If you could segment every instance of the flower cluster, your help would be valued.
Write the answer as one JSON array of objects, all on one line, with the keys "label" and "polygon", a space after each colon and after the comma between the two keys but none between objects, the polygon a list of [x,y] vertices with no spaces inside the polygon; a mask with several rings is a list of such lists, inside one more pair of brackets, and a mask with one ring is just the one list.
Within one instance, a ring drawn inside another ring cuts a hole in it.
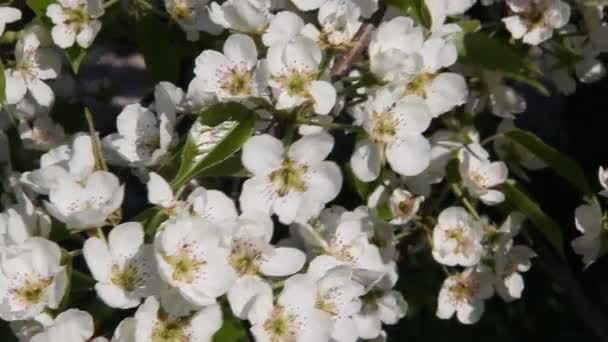
[{"label": "flower cluster", "polygon": [[[436,317],[473,325],[482,317],[485,300],[496,294],[506,302],[522,298],[525,274],[537,254],[517,237],[526,219],[506,197],[515,179],[528,180],[527,173],[547,166],[539,154],[508,134],[516,131],[515,116],[526,111],[526,100],[510,80],[516,71],[477,62],[467,49],[468,35],[483,35],[481,24],[467,18],[472,6],[489,6],[501,13],[500,33],[514,38],[506,51],[544,51],[538,61],[521,62],[533,74],[545,69],[560,91],[572,93],[577,79],[586,84],[601,79],[606,71],[598,55],[608,51],[608,26],[603,22],[604,6],[583,4],[573,9],[563,0],[481,0],[427,0],[405,12],[380,0],[165,0],[162,8],[143,0],[112,7],[114,0],[55,0],[38,14],[41,18],[19,31],[10,31],[15,51],[4,72],[1,102],[0,164],[3,177],[0,220],[0,318],[8,322],[21,341],[169,342],[210,341],[227,319],[243,321],[253,339],[263,341],[355,341],[387,338],[384,326],[395,324],[408,313],[407,296],[399,284],[416,280],[399,270],[410,254],[427,254],[445,274],[436,285]],[[157,16],[176,24],[183,44],[190,48],[203,38],[220,42],[214,49],[197,50],[183,83],[158,82],[146,101],[125,105],[116,118],[116,132],[100,137],[89,109],[85,110],[89,132],[76,132],[59,119],[56,103],[79,93],[62,94],[63,76],[75,77],[81,61],[74,57],[92,47],[110,10],[125,10],[141,21]],[[598,199],[592,198],[576,210],[576,228],[584,234],[571,243],[588,265],[601,255],[607,224]],[[117,326],[102,325],[74,299],[83,294],[124,318]],[[21,10],[0,6],[0,35],[9,36],[5,26],[21,19]],[[475,117],[490,113],[501,120],[490,135],[476,126]],[[608,172],[600,168],[601,197],[608,193]],[[140,183],[148,195],[130,193],[128,183]],[[32,155],[32,150],[41,151],[25,166],[20,154]],[[126,207],[141,207],[139,215],[126,215]]]}]

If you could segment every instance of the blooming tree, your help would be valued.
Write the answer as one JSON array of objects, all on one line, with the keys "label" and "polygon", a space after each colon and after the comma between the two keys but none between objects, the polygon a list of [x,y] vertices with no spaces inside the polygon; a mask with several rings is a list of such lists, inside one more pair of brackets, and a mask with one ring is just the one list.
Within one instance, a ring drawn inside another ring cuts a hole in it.
[{"label": "blooming tree", "polygon": [[[400,284],[417,282],[416,260],[428,260],[417,272],[439,272],[441,279],[430,289],[435,299],[430,305],[437,318],[473,325],[483,318],[485,302],[495,295],[506,305],[525,296],[525,274],[533,266],[539,243],[555,255],[565,254],[562,231],[527,191],[528,173],[548,167],[583,191],[585,204],[573,210],[577,236],[570,245],[587,267],[605,254],[608,238],[604,198],[608,196],[608,172],[600,167],[598,179],[603,189],[597,197],[577,164],[529,132],[516,127],[516,117],[526,111],[526,95],[520,92],[522,83],[547,96],[552,89],[571,95],[579,84],[600,81],[606,72],[600,55],[608,51],[608,31],[602,2],[554,0],[163,0],[30,0],[0,6],[1,63],[0,84],[0,171],[2,175],[0,226],[0,315],[20,341],[70,341],[173,342],[250,339],[270,342],[383,340],[392,336],[385,329],[407,316],[412,293]],[[80,75],[81,64],[100,41],[110,45],[117,32],[134,37],[146,61],[147,73],[157,81],[146,100],[125,104],[115,119],[116,131],[100,133],[95,120],[106,113],[92,113],[78,90],[67,85]],[[485,116],[492,125],[479,124]]]}]

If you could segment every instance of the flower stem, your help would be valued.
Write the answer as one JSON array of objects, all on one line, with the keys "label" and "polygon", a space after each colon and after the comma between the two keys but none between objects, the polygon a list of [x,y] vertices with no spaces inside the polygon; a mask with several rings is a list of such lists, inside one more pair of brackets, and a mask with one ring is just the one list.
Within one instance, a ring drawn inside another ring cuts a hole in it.
[{"label": "flower stem", "polygon": [[468,211],[473,215],[475,219],[481,221],[481,218],[479,214],[475,208],[464,194],[457,184],[453,183],[451,186],[453,193],[457,196]]},{"label": "flower stem", "polygon": [[120,0],[110,0],[106,1],[103,5],[104,8],[108,8],[110,7],[119,1]]}]

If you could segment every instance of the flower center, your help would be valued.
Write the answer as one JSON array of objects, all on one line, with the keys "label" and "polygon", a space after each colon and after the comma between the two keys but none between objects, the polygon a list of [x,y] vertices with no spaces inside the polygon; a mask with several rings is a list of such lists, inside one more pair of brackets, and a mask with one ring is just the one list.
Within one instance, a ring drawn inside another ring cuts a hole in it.
[{"label": "flower center", "polygon": [[158,314],[158,322],[155,327],[152,334],[151,342],[186,342],[190,341],[190,337],[186,334],[185,329],[189,323],[190,319],[187,317],[182,317],[173,319],[166,314],[162,312]]},{"label": "flower center", "polygon": [[418,75],[412,80],[411,80],[406,89],[405,95],[417,95],[423,98],[427,97],[426,91],[426,87],[428,83],[434,79],[436,75],[429,73],[422,73]]},{"label": "flower center", "polygon": [[76,8],[68,8],[64,9],[64,13],[66,17],[65,24],[73,26],[75,31],[78,33],[83,25],[89,22],[89,16],[84,6],[80,6]]},{"label": "flower center", "polygon": [[272,313],[270,318],[264,322],[263,327],[270,337],[270,342],[277,342],[282,341],[289,342],[296,341],[295,331],[293,322],[294,318],[290,315],[287,315],[282,308],[279,307],[274,309]]},{"label": "flower center", "polygon": [[31,304],[35,304],[41,302],[44,296],[45,290],[50,284],[51,280],[48,278],[42,278],[33,281],[27,280],[24,285],[20,288],[14,291],[17,296],[25,303]]},{"label": "flower center", "polygon": [[192,10],[191,6],[187,5],[184,1],[180,0],[176,0],[174,4],[174,6],[171,16],[176,20],[187,20],[191,19],[192,15]]},{"label": "flower center", "polygon": [[259,264],[261,256],[261,252],[255,248],[251,242],[239,240],[234,244],[229,257],[229,263],[237,272],[240,276],[249,275],[257,275],[259,272]]},{"label": "flower center", "polygon": [[138,276],[137,268],[134,264],[129,263],[121,270],[118,265],[113,265],[112,270],[112,276],[111,280],[113,284],[129,292],[135,290],[137,285],[138,279],[137,274]]},{"label": "flower center", "polygon": [[482,174],[478,172],[474,171],[470,172],[470,173],[469,177],[474,184],[482,188],[486,188],[486,184],[487,182],[486,177]]},{"label": "flower center", "polygon": [[280,168],[274,171],[270,175],[270,180],[276,186],[279,197],[285,197],[290,191],[301,192],[306,191],[307,187],[303,178],[308,170],[308,166],[299,164],[289,159],[285,159]]},{"label": "flower center", "polygon": [[477,283],[470,279],[461,278],[454,284],[449,289],[453,299],[457,302],[462,302],[472,298],[477,290]]},{"label": "flower center", "polygon": [[390,112],[376,113],[375,111],[372,115],[373,125],[371,134],[374,141],[378,143],[387,143],[396,135],[397,131],[397,125],[396,121]]},{"label": "flower center", "polygon": [[310,97],[307,89],[309,83],[316,79],[316,73],[297,72],[293,72],[285,76],[279,77],[279,81],[287,90],[290,96]]},{"label": "flower center", "polygon": [[463,228],[461,227],[455,227],[446,231],[446,240],[452,240],[456,241],[457,245],[455,249],[456,254],[457,253],[461,253],[469,244],[469,240],[465,238],[465,233]]},{"label": "flower center", "polygon": [[237,69],[233,69],[228,72],[228,75],[226,81],[222,87],[223,89],[232,95],[244,95],[246,96],[251,95],[252,91],[251,87],[251,83],[253,76],[251,72],[239,73]]},{"label": "flower center", "polygon": [[165,261],[169,264],[174,268],[172,275],[173,279],[177,281],[189,283],[193,281],[196,276],[197,271],[207,263],[201,260],[196,259],[189,251],[187,247],[183,247],[178,253],[168,256],[164,256]]},{"label": "flower center", "polygon": [[338,309],[336,304],[332,301],[334,294],[339,290],[336,288],[331,288],[326,294],[322,296],[317,298],[315,305],[316,308],[322,311],[324,311],[333,316],[336,316],[338,313]]}]

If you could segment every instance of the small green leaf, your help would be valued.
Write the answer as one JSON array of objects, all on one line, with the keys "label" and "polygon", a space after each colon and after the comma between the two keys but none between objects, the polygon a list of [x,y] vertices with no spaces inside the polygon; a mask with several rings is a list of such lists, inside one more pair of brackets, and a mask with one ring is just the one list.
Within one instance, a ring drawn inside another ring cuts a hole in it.
[{"label": "small green leaf", "polygon": [[476,32],[464,32],[456,39],[459,52],[459,62],[490,71],[500,72],[509,77],[526,83],[534,87],[540,92],[545,95],[549,95],[549,91],[546,88],[539,80],[541,73],[538,67],[527,57],[523,55],[516,49],[495,38],[489,36],[481,31]]},{"label": "small green leaf", "polygon": [[179,69],[179,57],[177,53],[176,47],[171,41],[169,31],[169,26],[166,22],[162,22],[158,16],[148,15],[143,17],[137,22],[136,27],[137,43],[144,56],[146,67],[150,72],[156,81],[165,81],[176,82],[178,77]]},{"label": "small green leaf", "polygon": [[222,326],[218,332],[214,335],[212,341],[215,342],[244,342],[248,341],[247,335],[242,325],[235,316],[229,313],[229,310],[225,309],[224,312],[223,322]]},{"label": "small green leaf", "polygon": [[74,46],[69,48],[65,50],[71,65],[73,72],[77,75],[79,71],[81,63],[82,63],[87,52],[87,50],[79,46]]},{"label": "small green leaf", "polygon": [[46,9],[50,4],[54,2],[54,0],[26,0],[26,3],[38,17],[42,18],[46,17]]},{"label": "small green leaf", "polygon": [[182,157],[180,168],[177,175],[172,182],[173,188],[178,188],[210,168],[217,165],[226,160],[237,152],[253,133],[255,117],[251,111],[242,105],[233,103],[215,105],[204,111],[191,128],[186,142],[181,153]]},{"label": "small green leaf", "polygon": [[432,19],[431,14],[426,4],[425,0],[388,0],[387,3],[403,10],[407,15],[412,17],[420,24],[429,29],[432,25]]},{"label": "small green leaf", "polygon": [[5,103],[6,99],[6,86],[5,71],[4,66],[1,60],[0,61],[0,103]]},{"label": "small green leaf", "polygon": [[222,162],[211,167],[203,171],[199,176],[206,177],[221,177],[244,178],[249,178],[251,175],[244,167],[242,163],[240,153],[238,153]]},{"label": "small green leaf", "polygon": [[574,161],[563,154],[558,150],[546,144],[534,134],[519,129],[515,129],[505,133],[505,136],[520,145],[541,160],[551,168],[558,174],[578,188],[584,193],[589,195],[593,193],[593,189],[587,181],[584,173],[580,166]]},{"label": "small green leaf", "polygon": [[554,220],[545,213],[537,202],[532,199],[522,190],[524,188],[514,180],[510,179],[500,186],[500,190],[505,194],[507,203],[528,217],[531,221],[552,245],[558,252],[562,256],[564,256],[563,243],[563,239],[560,227]]}]

